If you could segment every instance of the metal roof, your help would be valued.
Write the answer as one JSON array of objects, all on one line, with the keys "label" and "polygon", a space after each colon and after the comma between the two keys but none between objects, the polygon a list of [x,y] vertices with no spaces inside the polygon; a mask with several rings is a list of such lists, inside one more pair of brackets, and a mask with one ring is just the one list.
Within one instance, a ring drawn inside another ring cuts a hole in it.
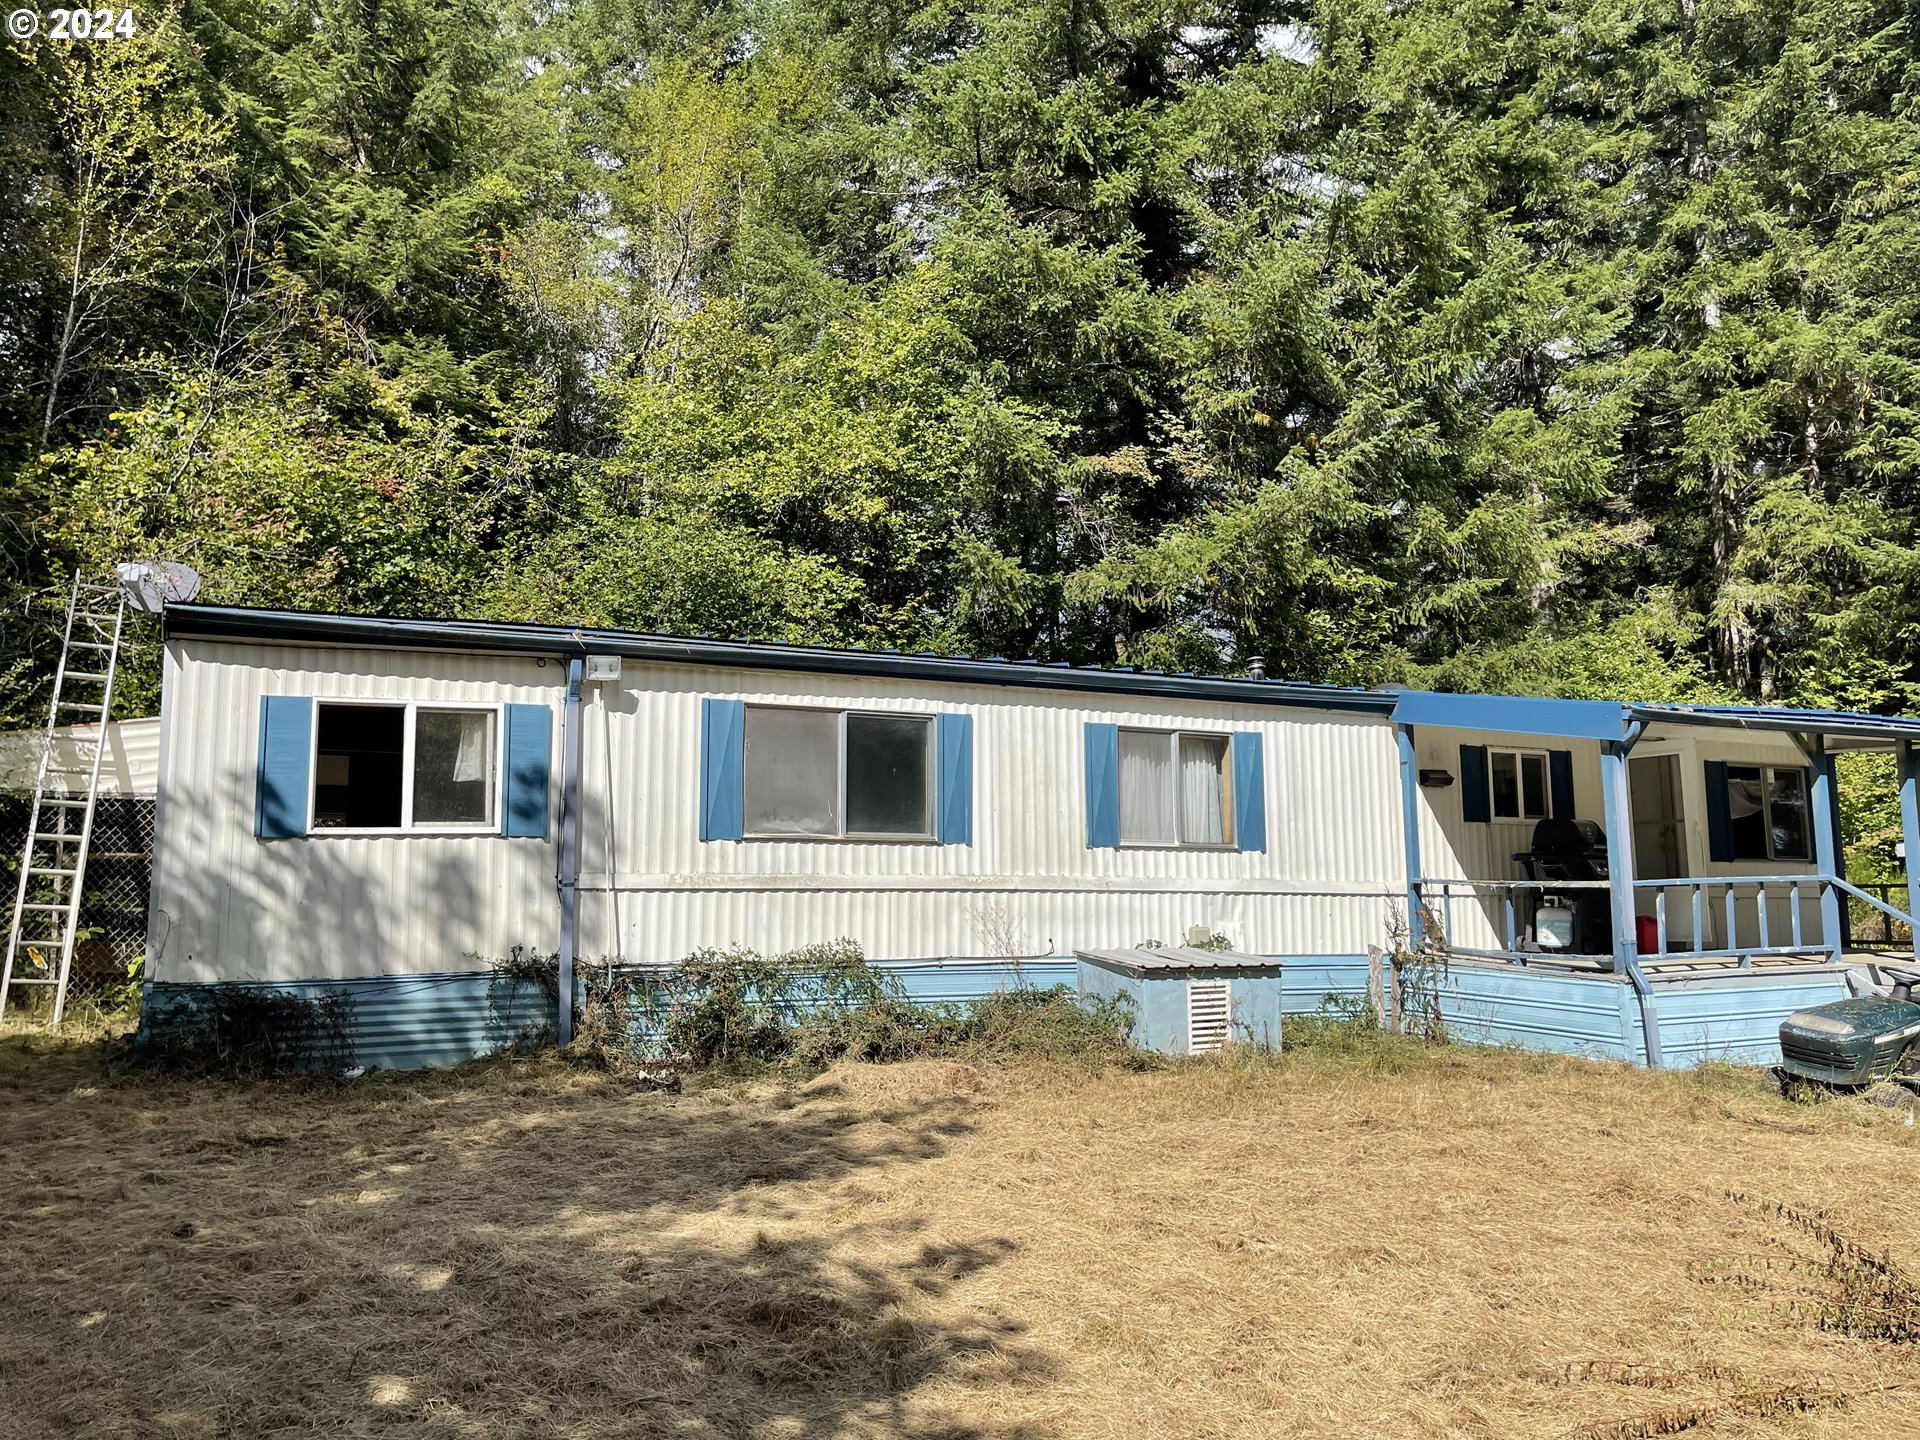
[{"label": "metal roof", "polygon": [[166,635],[270,643],[549,655],[610,654],[644,662],[867,676],[1214,701],[1387,715],[1403,724],[1606,741],[1626,740],[1634,723],[1706,724],[1826,737],[1832,749],[1882,748],[1904,740],[1920,742],[1920,720],[1840,711],[1725,705],[1679,705],[1375,689],[1148,670],[729,640],[578,627],[434,618],[405,618],[192,604],[165,607]]},{"label": "metal roof", "polygon": [[1628,706],[1634,718],[1649,723],[1706,724],[1791,733],[1823,735],[1832,749],[1876,748],[1901,741],[1920,741],[1920,719],[1842,711],[1772,707],[1716,705],[1691,706],[1665,704]]},{"label": "metal roof", "polygon": [[1823,738],[1831,750],[1883,748],[1901,741],[1920,741],[1920,720],[1840,711],[1757,706],[1652,704],[1596,700],[1571,700],[1411,691],[1397,691],[1393,717],[1397,723],[1560,738],[1626,741],[1634,725],[1673,724],[1723,726]]},{"label": "metal roof", "polygon": [[1139,974],[1156,973],[1182,973],[1196,971],[1273,971],[1283,968],[1280,957],[1185,947],[1165,947],[1156,949],[1131,948],[1075,951],[1077,956],[1090,962]]},{"label": "metal roof", "polygon": [[562,626],[444,619],[415,619],[203,605],[169,605],[164,612],[165,635],[265,643],[552,655],[609,654],[644,662],[870,676],[1041,689],[1114,693],[1379,714],[1390,714],[1395,702],[1391,693],[1351,687],[1036,662],[711,639]]}]

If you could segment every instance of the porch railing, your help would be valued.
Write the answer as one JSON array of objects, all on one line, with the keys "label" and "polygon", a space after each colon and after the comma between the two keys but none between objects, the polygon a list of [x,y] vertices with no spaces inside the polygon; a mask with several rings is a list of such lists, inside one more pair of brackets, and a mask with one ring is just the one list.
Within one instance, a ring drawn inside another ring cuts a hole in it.
[{"label": "porch railing", "polygon": [[1848,894],[1845,915],[1847,938],[1851,946],[1862,947],[1875,945],[1885,949],[1909,949],[1913,942],[1912,928],[1899,906],[1907,899],[1908,889],[1906,880],[1851,882],[1853,889],[1862,893],[1859,898]]},{"label": "porch railing", "polygon": [[[1635,892],[1653,892],[1656,938],[1655,959],[1675,954],[1671,941],[1672,894],[1682,894],[1682,912],[1690,917],[1686,957],[1696,959],[1733,959],[1748,967],[1755,957],[1806,955],[1832,951],[1833,936],[1810,942],[1807,931],[1808,893],[1816,915],[1829,888],[1842,883],[1826,875],[1687,878],[1634,881]],[[1754,945],[1740,944],[1742,898],[1752,899]],[[1703,944],[1709,917],[1724,920],[1723,945],[1711,948]]]},{"label": "porch railing", "polygon": [[[1655,946],[1640,954],[1637,935],[1627,937],[1628,946],[1647,964],[1675,960],[1730,961],[1749,969],[1755,960],[1830,955],[1847,944],[1847,918],[1854,909],[1881,918],[1890,944],[1911,943],[1912,918],[1884,896],[1893,887],[1879,886],[1880,895],[1831,875],[1686,877],[1632,881],[1637,898],[1651,894]],[[1527,963],[1610,965],[1614,955],[1537,948],[1528,932],[1529,902],[1543,892],[1566,895],[1611,891],[1608,880],[1572,881],[1428,879],[1418,885],[1423,913],[1438,924],[1445,950],[1455,955]],[[1456,922],[1466,907],[1495,932],[1492,946],[1464,942]],[[1813,922],[1827,912],[1830,893],[1834,912],[1843,917],[1838,938]],[[1717,943],[1708,942],[1715,927],[1720,931]]]},{"label": "porch railing", "polygon": [[[1608,892],[1608,881],[1569,881],[1430,879],[1421,881],[1418,888],[1424,913],[1439,924],[1444,950],[1455,955],[1526,963],[1543,960],[1601,965],[1612,963],[1612,953],[1523,950],[1525,899],[1544,891],[1562,894],[1586,891]],[[1504,947],[1488,948],[1461,943],[1455,922],[1459,909],[1457,902],[1463,900],[1481,910],[1482,896],[1491,894],[1499,905],[1491,920]]]}]

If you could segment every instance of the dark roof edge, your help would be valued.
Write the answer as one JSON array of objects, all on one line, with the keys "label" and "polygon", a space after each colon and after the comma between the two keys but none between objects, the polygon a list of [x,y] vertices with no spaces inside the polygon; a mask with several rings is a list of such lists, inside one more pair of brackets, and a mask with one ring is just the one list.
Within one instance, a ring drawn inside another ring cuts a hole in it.
[{"label": "dark roof edge", "polygon": [[1393,694],[1356,688],[902,654],[771,643],[731,642],[569,627],[497,622],[397,618],[204,605],[168,605],[162,618],[165,636],[262,642],[549,655],[609,654],[648,662],[836,674],[1204,700],[1386,715],[1394,708]]},{"label": "dark roof edge", "polygon": [[1862,735],[1887,739],[1913,739],[1920,736],[1920,719],[1838,711],[1800,710],[1784,707],[1688,706],[1669,704],[1641,704],[1628,707],[1633,717],[1649,724],[1700,724],[1790,734]]}]

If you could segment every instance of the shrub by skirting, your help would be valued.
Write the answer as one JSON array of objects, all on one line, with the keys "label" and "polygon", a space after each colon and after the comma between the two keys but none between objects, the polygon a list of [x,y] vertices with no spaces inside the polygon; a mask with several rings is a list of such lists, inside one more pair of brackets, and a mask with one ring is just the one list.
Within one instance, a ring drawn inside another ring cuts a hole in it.
[{"label": "shrub by skirting", "polygon": [[241,986],[210,986],[188,998],[156,1004],[147,1019],[149,1037],[139,1059],[156,1067],[198,1077],[255,1079],[295,1073],[340,1074],[355,1065],[351,1001],[343,994],[302,995],[285,991]]},{"label": "shrub by skirting", "polygon": [[[1070,987],[1012,989],[962,1004],[927,1006],[909,1001],[897,977],[867,962],[856,942],[844,939],[769,957],[745,948],[702,949],[664,972],[583,965],[582,999],[570,1053],[574,1059],[615,1070],[665,1064],[691,1070],[733,1069],[785,1064],[817,1069],[844,1057],[875,1062],[937,1057],[989,1058],[1000,1055],[1043,1053],[1083,1059],[1138,1061],[1140,1054],[1128,1041],[1132,1018],[1123,999],[1082,1000]],[[552,957],[518,950],[494,968],[513,987],[532,980],[557,1002],[557,966]],[[551,1040],[551,1030],[528,1029],[508,1043],[514,1050]]]}]

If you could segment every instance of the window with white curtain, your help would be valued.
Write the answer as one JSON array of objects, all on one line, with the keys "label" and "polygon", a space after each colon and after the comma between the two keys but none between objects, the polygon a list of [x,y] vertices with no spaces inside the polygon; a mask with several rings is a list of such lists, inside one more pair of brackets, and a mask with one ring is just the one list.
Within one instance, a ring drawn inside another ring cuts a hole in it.
[{"label": "window with white curtain", "polygon": [[745,707],[744,760],[745,834],[760,837],[930,839],[932,832],[932,722],[928,717],[753,705]]},{"label": "window with white curtain", "polygon": [[499,713],[496,708],[448,707],[417,704],[368,704],[320,701],[315,707],[312,826],[314,830],[357,831],[408,829],[491,829],[497,824],[500,762]]},{"label": "window with white curtain", "polygon": [[1184,732],[1122,729],[1118,733],[1120,841],[1127,845],[1229,846],[1233,843],[1229,774],[1229,744],[1227,736]]}]

